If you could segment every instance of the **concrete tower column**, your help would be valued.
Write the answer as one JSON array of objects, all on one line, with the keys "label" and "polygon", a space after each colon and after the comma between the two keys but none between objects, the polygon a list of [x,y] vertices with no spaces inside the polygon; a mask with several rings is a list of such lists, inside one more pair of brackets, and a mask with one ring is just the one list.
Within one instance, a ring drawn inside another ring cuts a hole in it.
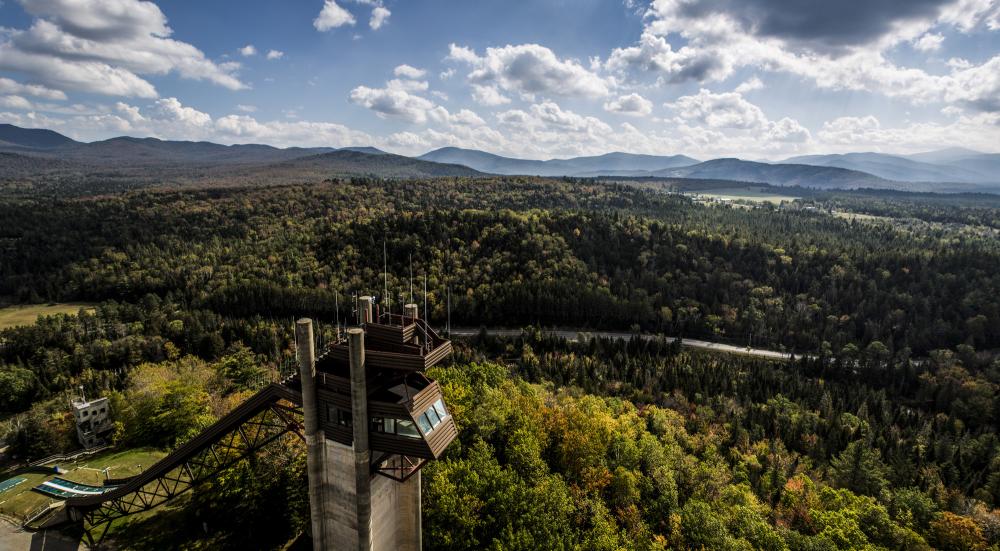
[{"label": "concrete tower column", "polygon": [[360,299],[360,323],[365,324],[373,322],[373,306],[374,298],[371,296],[362,296]]},{"label": "concrete tower column", "polygon": [[[368,438],[369,420],[368,414],[364,342],[364,329],[351,327],[348,331],[350,362],[353,437],[355,465],[358,542],[358,550],[363,551],[371,551],[371,497],[370,454]],[[368,314],[370,320],[370,300]]]},{"label": "concrete tower column", "polygon": [[297,321],[295,330],[301,385],[305,437],[307,448],[307,468],[309,488],[310,522],[314,551],[320,551],[331,548],[326,540],[323,508],[325,500],[324,489],[325,471],[324,434],[319,422],[315,382],[315,355],[312,319],[302,318]]}]

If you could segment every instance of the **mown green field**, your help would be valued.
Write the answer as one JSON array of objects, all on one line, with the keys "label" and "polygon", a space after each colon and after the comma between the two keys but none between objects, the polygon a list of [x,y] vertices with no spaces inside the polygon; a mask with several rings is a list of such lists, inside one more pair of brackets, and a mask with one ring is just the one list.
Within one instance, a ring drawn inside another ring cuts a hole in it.
[{"label": "mown green field", "polygon": [[[123,478],[139,474],[167,454],[162,451],[146,448],[119,451],[114,450],[91,457],[87,457],[67,463],[54,462],[67,472],[59,477],[70,481],[100,486],[105,477],[105,468],[108,476],[114,478]],[[41,507],[57,500],[32,490],[37,485],[56,476],[55,474],[22,473],[14,472],[0,475],[0,480],[16,477],[26,478],[26,481],[5,492],[0,493],[0,514],[18,520],[22,521]]]},{"label": "mown green field", "polygon": [[784,201],[793,202],[797,197],[789,195],[784,195],[765,188],[755,187],[737,187],[733,188],[716,189],[696,192],[692,194],[707,198],[718,199],[730,201],[768,202],[777,205]]},{"label": "mown green field", "polygon": [[0,308],[0,330],[14,327],[34,324],[39,316],[45,316],[59,314],[77,314],[81,308],[92,310],[94,305],[89,303],[60,303],[56,304],[34,305],[17,305],[4,308]]}]

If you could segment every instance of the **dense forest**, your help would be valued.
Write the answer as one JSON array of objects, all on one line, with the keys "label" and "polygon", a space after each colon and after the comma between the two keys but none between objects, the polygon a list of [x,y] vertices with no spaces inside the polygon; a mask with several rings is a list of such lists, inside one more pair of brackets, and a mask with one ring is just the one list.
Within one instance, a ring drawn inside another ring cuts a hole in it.
[{"label": "dense forest", "polygon": [[[988,549],[1000,545],[1000,398],[1000,250],[994,205],[928,196],[866,192],[812,195],[789,205],[702,205],[683,195],[640,186],[581,180],[451,178],[422,181],[360,179],[261,187],[137,191],[107,195],[10,195],[0,200],[0,298],[6,304],[82,301],[96,306],[0,332],[0,436],[19,459],[35,458],[75,447],[65,399],[78,388],[112,396],[118,445],[170,449],[187,440],[291,361],[293,316],[309,315],[320,321],[321,336],[337,321],[352,320],[352,296],[374,292],[382,306],[398,310],[404,299],[425,300],[435,325],[600,329],[667,335],[659,340],[554,339],[530,328],[517,339],[477,338],[461,346],[452,364],[435,370],[461,433],[444,458],[425,467],[425,545],[430,549],[683,549]],[[164,512],[119,528],[134,548],[242,548],[250,542],[277,548],[302,528],[306,519],[302,451],[292,447],[231,471]],[[686,349],[684,337],[797,352],[789,363]],[[195,517],[213,527],[213,537],[169,529]],[[388,265],[389,296],[383,296],[383,247]]]}]

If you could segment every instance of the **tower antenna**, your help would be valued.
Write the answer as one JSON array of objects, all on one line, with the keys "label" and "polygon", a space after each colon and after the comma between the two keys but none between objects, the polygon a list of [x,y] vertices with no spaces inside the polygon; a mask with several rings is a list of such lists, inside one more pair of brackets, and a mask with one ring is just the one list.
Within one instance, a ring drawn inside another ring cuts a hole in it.
[{"label": "tower antenna", "polygon": [[427,311],[427,277],[425,272],[423,280],[423,308],[422,313],[424,321],[425,320],[429,319],[429,315]]},{"label": "tower antenna", "polygon": [[383,243],[384,273],[384,295],[386,302],[387,314],[391,315],[391,302],[389,298],[388,288],[387,271],[387,253],[386,242],[384,238]]}]

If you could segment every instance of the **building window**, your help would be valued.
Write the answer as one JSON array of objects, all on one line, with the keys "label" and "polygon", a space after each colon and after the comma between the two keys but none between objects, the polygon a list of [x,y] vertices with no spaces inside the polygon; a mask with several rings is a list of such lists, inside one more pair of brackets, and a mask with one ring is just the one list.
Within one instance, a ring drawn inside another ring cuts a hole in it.
[{"label": "building window", "polygon": [[420,438],[420,435],[412,421],[406,420],[396,420],[396,433],[401,436],[412,438]]},{"label": "building window", "polygon": [[420,428],[424,435],[427,435],[434,429],[429,421],[426,412],[417,418],[417,422]]},{"label": "building window", "polygon": [[446,417],[447,413],[441,400],[438,400],[417,418],[417,422],[424,435],[428,435],[440,425]]},{"label": "building window", "polygon": [[395,434],[396,420],[392,418],[373,417],[371,420],[371,430],[378,433]]},{"label": "building window", "polygon": [[352,413],[349,411],[337,409],[338,417],[338,424],[342,426],[349,427],[353,427],[353,422]]},{"label": "building window", "polygon": [[446,418],[448,415],[447,411],[443,402],[440,398],[432,406],[442,420]]}]

